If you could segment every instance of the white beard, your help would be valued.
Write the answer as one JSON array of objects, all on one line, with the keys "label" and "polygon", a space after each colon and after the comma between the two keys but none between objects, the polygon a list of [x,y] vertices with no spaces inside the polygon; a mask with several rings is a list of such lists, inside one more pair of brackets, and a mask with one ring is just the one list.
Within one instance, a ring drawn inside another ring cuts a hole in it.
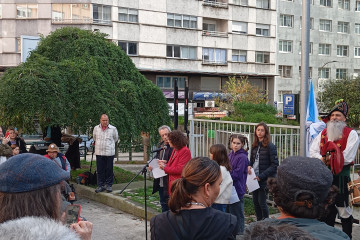
[{"label": "white beard", "polygon": [[335,141],[341,138],[342,136],[343,131],[346,126],[346,123],[343,121],[331,121],[327,122],[327,132],[328,140],[331,141]]}]

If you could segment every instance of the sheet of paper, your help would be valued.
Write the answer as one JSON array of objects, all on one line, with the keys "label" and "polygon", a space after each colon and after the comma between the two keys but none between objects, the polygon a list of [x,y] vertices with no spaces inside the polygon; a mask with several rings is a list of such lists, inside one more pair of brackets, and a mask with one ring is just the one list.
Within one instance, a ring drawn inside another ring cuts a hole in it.
[{"label": "sheet of paper", "polygon": [[232,189],[232,193],[229,201],[229,204],[232,204],[240,201],[237,194],[235,187],[233,185]]},{"label": "sheet of paper", "polygon": [[248,173],[247,177],[247,181],[246,183],[249,193],[250,193],[260,188],[259,184],[257,179],[255,179],[256,177],[256,175],[253,168],[251,168],[251,172],[250,176]]},{"label": "sheet of paper", "polygon": [[158,159],[154,159],[148,164],[153,168],[152,171],[153,176],[155,179],[168,175],[163,171],[165,170],[160,169],[158,163]]}]

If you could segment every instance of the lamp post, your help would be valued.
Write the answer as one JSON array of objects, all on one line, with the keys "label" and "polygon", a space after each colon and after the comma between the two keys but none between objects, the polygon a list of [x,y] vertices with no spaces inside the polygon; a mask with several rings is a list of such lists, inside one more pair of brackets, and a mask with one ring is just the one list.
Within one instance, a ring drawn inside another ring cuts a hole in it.
[{"label": "lamp post", "polygon": [[[323,68],[324,70],[324,68],[327,64],[339,62],[334,60],[333,61],[329,61],[325,63],[320,67],[318,73],[319,71],[319,75],[321,72]],[[318,75],[318,82],[317,84],[319,93],[320,92],[324,91],[323,90],[323,86],[324,84],[322,81],[321,86],[320,88],[320,78]],[[322,93],[320,99],[322,105]],[[321,88],[321,91],[319,91],[320,90]]]}]

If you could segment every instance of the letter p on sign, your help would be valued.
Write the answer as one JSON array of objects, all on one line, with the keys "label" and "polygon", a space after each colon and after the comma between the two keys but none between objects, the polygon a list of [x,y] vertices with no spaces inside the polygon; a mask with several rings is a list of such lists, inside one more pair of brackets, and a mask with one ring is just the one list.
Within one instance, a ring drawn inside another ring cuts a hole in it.
[{"label": "letter p on sign", "polygon": [[288,102],[292,102],[292,96],[286,96],[285,99],[285,103],[288,104],[290,103]]}]

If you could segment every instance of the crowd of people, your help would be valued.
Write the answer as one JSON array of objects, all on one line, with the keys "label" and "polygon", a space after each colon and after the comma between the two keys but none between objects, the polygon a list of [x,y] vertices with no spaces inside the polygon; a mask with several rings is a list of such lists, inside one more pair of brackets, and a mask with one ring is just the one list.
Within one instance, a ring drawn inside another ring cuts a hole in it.
[{"label": "crowd of people", "polygon": [[[241,134],[231,134],[227,145],[215,144],[210,147],[209,158],[203,157],[191,158],[191,152],[187,146],[188,140],[184,133],[164,125],[158,129],[161,140],[156,156],[158,166],[167,175],[154,179],[153,193],[159,192],[162,213],[150,219],[151,239],[239,239],[257,240],[264,239],[351,239],[353,219],[349,205],[349,193],[347,184],[350,180],[350,167],[353,163],[359,144],[358,134],[346,125],[348,110],[346,102],[340,101],[323,120],[328,125],[311,144],[310,157],[291,156],[286,158],[279,164],[276,147],[271,141],[269,127],[263,122],[256,125],[250,151],[248,138]],[[6,157],[0,163],[0,236],[5,236],[9,239],[20,239],[24,236],[34,236],[34,240],[38,234],[62,234],[64,239],[91,239],[92,223],[85,221],[80,221],[67,228],[59,222],[64,221],[63,199],[61,194],[71,169],[69,161],[61,154],[57,145],[51,142],[45,156],[23,152],[21,140],[17,137],[14,129],[10,129],[8,136],[4,137],[0,149],[0,155]],[[118,135],[116,127],[110,125],[108,116],[103,114],[100,119],[100,124],[94,127],[95,150],[98,174],[98,187],[95,192],[112,191],[114,153]],[[245,227],[244,196],[247,190],[247,178],[254,172],[256,180],[260,187],[251,193],[257,221]],[[270,218],[267,199],[270,193],[281,215],[276,219]],[[28,230],[33,226],[43,224],[54,226],[49,233],[40,228],[35,231]],[[342,230],[334,228],[335,219],[337,215],[341,218]]]}]

